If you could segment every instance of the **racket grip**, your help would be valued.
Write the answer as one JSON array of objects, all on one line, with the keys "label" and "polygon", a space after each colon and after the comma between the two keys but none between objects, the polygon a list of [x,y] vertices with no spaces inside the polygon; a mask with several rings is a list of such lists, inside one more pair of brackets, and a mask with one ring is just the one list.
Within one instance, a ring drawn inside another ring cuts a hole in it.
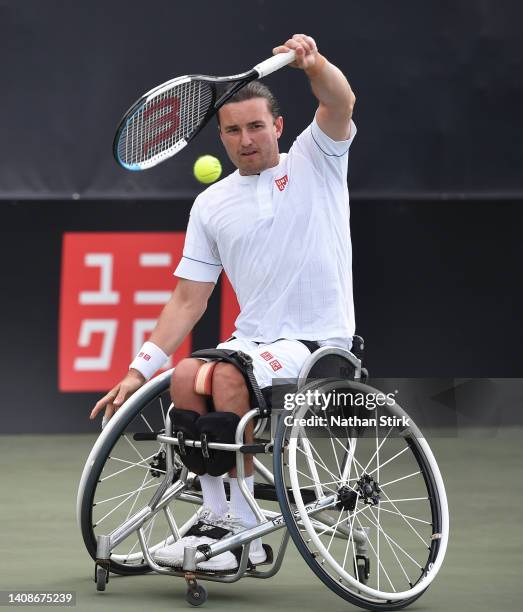
[{"label": "racket grip", "polygon": [[255,66],[254,69],[259,74],[258,78],[262,78],[289,64],[295,60],[295,51],[293,50],[288,52],[277,54]]}]

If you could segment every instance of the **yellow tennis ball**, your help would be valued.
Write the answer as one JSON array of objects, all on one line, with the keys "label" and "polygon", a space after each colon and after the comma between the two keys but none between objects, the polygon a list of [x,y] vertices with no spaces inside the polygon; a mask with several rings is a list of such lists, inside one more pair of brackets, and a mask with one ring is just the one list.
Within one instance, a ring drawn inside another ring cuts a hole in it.
[{"label": "yellow tennis ball", "polygon": [[222,172],[222,167],[219,159],[211,155],[205,155],[198,158],[194,165],[193,172],[197,180],[205,184],[209,184],[218,180]]}]

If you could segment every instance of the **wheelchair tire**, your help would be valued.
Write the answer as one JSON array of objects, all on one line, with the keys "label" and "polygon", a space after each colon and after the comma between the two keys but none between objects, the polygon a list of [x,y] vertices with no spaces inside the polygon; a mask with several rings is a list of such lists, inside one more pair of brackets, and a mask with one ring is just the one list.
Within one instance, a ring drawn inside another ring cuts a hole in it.
[{"label": "wheelchair tire", "polygon": [[[170,405],[168,392],[172,369],[151,380],[129,398],[101,432],[86,462],[79,485],[77,500],[77,517],[85,545],[92,558],[96,560],[97,535],[110,533],[132,515],[147,504],[163,480],[165,469],[161,453],[170,451],[155,440],[137,441],[132,438],[134,434],[160,431],[164,428],[165,416]],[[112,551],[110,562],[110,572],[127,575],[148,573],[151,569],[143,557],[136,532]],[[156,519],[164,514],[158,512],[143,529],[151,549],[173,541],[167,523]],[[176,512],[178,517],[178,508],[183,506],[180,521],[194,514],[195,508],[192,504],[175,499],[170,505],[176,504]]]},{"label": "wheelchair tire", "polygon": [[[442,478],[430,448],[413,422],[407,427],[391,427],[385,436],[378,430],[334,427],[327,417],[325,425],[313,418],[328,414],[316,406],[295,404],[291,411],[285,411],[278,423],[274,451],[274,477],[280,507],[291,537],[309,567],[332,591],[353,604],[369,610],[398,610],[409,605],[422,595],[441,567],[447,546],[449,529],[448,506]],[[348,380],[321,379],[307,384],[300,391],[326,393],[334,392],[352,397],[357,393],[365,395],[380,393],[368,385]],[[375,407],[375,418],[379,422],[378,414],[409,418],[395,402],[394,406]],[[370,573],[368,579],[358,568],[362,549],[368,549]],[[305,486],[316,491],[316,501],[307,503],[302,499],[301,490]],[[290,502],[288,490],[293,492],[295,504]],[[325,506],[319,513],[316,509],[319,505]]]}]

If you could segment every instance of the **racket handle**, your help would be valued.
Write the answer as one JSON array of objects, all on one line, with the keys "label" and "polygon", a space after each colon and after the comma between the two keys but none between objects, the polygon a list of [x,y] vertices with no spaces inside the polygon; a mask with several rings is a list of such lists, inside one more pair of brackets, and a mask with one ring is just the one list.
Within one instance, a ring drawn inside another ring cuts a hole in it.
[{"label": "racket handle", "polygon": [[258,78],[262,78],[289,64],[295,60],[295,51],[292,50],[288,52],[277,54],[255,66],[254,69],[259,74]]}]

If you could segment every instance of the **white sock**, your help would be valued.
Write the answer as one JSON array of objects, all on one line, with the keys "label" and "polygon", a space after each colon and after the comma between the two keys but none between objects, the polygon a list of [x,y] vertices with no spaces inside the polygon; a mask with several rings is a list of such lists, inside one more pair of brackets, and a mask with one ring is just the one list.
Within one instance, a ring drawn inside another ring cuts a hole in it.
[{"label": "white sock", "polygon": [[[255,516],[239,487],[237,478],[229,477],[230,489],[230,513],[241,519],[249,527],[258,523]],[[253,493],[254,483],[254,476],[246,476],[245,481],[250,492]]]},{"label": "white sock", "polygon": [[211,509],[217,516],[222,517],[229,511],[229,508],[225,493],[225,489],[222,476],[212,476],[208,474],[198,476],[201,485],[204,505]]},{"label": "white sock", "polygon": [[[230,513],[235,516],[241,518],[247,527],[251,527],[257,524],[258,522],[255,515],[248,504],[239,487],[237,478],[229,477],[230,489]],[[262,541],[260,537],[251,542],[250,553],[259,552],[262,550]],[[253,493],[254,485],[254,476],[247,476],[245,479],[247,486],[250,492]]]}]

